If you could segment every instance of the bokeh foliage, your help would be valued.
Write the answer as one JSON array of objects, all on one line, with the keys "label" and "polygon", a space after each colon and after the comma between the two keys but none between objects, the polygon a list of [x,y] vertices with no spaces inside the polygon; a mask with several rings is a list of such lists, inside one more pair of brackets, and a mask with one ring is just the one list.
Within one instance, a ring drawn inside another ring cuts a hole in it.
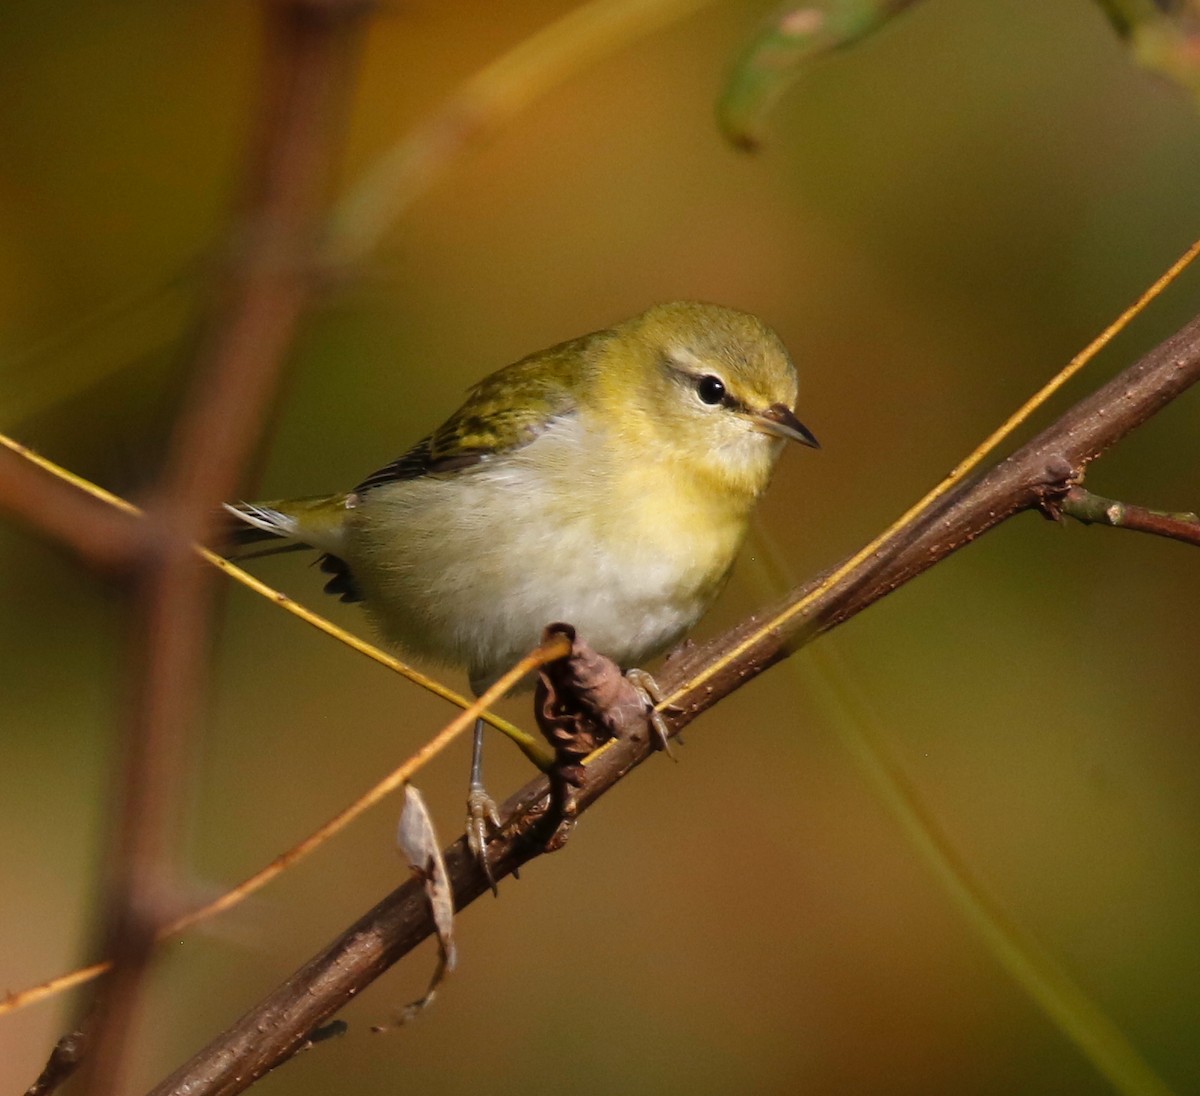
[{"label": "bokeh foliage", "polygon": [[[651,301],[693,295],[755,310],[780,330],[802,369],[801,411],[826,448],[787,457],[762,519],[798,574],[831,564],[880,528],[1094,333],[1197,234],[1200,124],[1188,99],[1133,65],[1096,4],[928,0],[854,50],[822,60],[779,105],[768,150],[751,159],[723,145],[712,114],[728,66],[768,11],[762,4],[724,3],[578,74],[448,171],[354,279],[334,289],[308,321],[253,490],[266,495],[334,490],[398,454],[479,375],[530,350],[638,311]],[[461,919],[459,972],[412,1029],[372,1039],[366,1028],[420,991],[428,966],[398,971],[347,1012],[351,1032],[263,1082],[262,1092],[527,1091],[663,1092],[1102,1093],[1105,1086],[1008,980],[950,906],[858,774],[795,673],[780,667],[691,730],[681,765],[651,764],[584,823],[569,848]],[[833,636],[931,808],[1012,915],[1058,954],[1179,1092],[1200,1088],[1194,1018],[1200,1012],[1197,569],[1188,548],[1103,529],[1056,528],[1027,515],[938,568]],[[16,3],[0,24],[0,238],[0,427],[118,490],[135,492],[155,469],[236,180],[261,42],[252,5]],[[83,959],[121,702],[124,611],[118,592],[19,529],[0,525],[0,738],[3,983],[19,988]],[[231,593],[215,661],[209,716],[197,738],[188,861],[201,895],[240,878],[328,815],[445,719],[446,710],[240,592]],[[239,913],[167,949],[157,975],[138,1075],[147,1082],[197,1046],[403,874],[386,809]],[[412,3],[382,8],[370,37],[344,172],[347,183],[468,75],[570,6]],[[1096,490],[1151,505],[1193,509],[1200,500],[1196,399],[1181,401],[1092,469]],[[27,1085],[70,1010],[45,1005],[0,1026],[0,1083]],[[1106,376],[1194,314],[1200,277],[1192,274],[1097,365]],[[459,823],[463,758],[442,762],[421,785],[445,833]],[[262,564],[266,578],[320,606],[317,577],[289,558]],[[706,630],[767,599],[746,566]],[[497,790],[523,778],[522,760],[494,750]]]}]

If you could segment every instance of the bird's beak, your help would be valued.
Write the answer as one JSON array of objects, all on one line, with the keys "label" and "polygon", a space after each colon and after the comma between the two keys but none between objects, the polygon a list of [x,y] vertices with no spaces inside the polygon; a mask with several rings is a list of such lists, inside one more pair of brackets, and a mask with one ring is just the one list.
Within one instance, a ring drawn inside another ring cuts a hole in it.
[{"label": "bird's beak", "polygon": [[815,437],[795,416],[784,404],[776,403],[759,412],[752,412],[745,415],[759,431],[815,448],[821,448]]}]

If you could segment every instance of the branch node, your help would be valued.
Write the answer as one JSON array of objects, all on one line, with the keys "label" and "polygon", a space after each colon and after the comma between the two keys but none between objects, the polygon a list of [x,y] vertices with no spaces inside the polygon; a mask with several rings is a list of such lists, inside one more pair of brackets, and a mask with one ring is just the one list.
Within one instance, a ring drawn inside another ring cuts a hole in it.
[{"label": "branch node", "polygon": [[1047,520],[1061,522],[1063,515],[1063,502],[1067,495],[1083,481],[1084,471],[1082,465],[1076,466],[1062,454],[1054,453],[1046,457],[1039,478],[1030,485],[1037,508]]}]

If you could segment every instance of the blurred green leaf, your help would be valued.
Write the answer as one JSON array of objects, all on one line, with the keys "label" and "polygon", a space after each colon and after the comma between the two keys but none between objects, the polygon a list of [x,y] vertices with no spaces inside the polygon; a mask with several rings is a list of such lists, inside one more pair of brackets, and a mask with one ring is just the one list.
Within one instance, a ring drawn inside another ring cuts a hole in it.
[{"label": "blurred green leaf", "polygon": [[[1172,1091],[1123,1030],[1056,955],[1029,932],[994,899],[968,859],[958,851],[918,787],[895,758],[890,743],[895,740],[840,653],[837,637],[825,637],[785,663],[805,692],[815,700],[828,723],[899,826],[914,853],[937,880],[999,966],[1027,993],[1066,1039],[1070,1040],[1117,1093],[1127,1096],[1172,1096]],[[798,579],[787,566],[785,553],[760,524],[754,530],[757,554],[751,561],[761,584],[775,594],[796,587]]]},{"label": "blurred green leaf", "polygon": [[761,145],[766,118],[779,98],[801,73],[805,61],[860,41],[917,0],[826,0],[822,3],[789,5],[776,14],[751,42],[736,63],[718,106],[718,120],[723,133],[735,146],[751,152]]},{"label": "blurred green leaf", "polygon": [[1200,100],[1200,0],[1098,0],[1118,34],[1127,41],[1137,62],[1180,86]]}]

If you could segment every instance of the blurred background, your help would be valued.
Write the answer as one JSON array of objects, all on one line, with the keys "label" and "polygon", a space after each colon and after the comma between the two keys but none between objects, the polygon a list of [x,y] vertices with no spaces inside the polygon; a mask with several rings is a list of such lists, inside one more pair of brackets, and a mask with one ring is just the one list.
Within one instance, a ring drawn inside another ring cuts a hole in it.
[{"label": "blurred background", "polygon": [[[867,43],[815,65],[780,105],[764,152],[751,158],[721,143],[712,108],[732,60],[771,6],[727,0],[575,74],[441,176],[358,271],[307,316],[249,496],[303,495],[346,488],[414,443],[480,375],[524,354],[676,297],[700,297],[758,312],[782,334],[803,376],[799,412],[825,448],[787,453],[762,510],[762,524],[797,578],[838,562],[895,517],[1125,306],[1200,233],[1200,118],[1186,96],[1137,68],[1089,0],[928,0]],[[427,946],[344,1011],[350,1030],[259,1083],[267,1093],[663,1093],[1105,1093],[1108,1085],[999,966],[860,773],[805,672],[780,665],[692,726],[679,765],[657,757],[585,817],[569,845],[459,918],[460,966],[429,1013],[401,1032],[369,1033],[424,989],[434,958]],[[858,696],[881,716],[891,752],[998,905],[1057,957],[1177,1092],[1200,1092],[1200,676],[1197,672],[1200,556],[1176,543],[1021,516],[821,641],[836,646]],[[0,25],[0,429],[133,498],[156,472],[237,188],[263,46],[255,4],[10,0]],[[120,592],[9,521],[0,526],[0,988],[20,989],[89,959],[122,705],[127,614]],[[227,590],[204,721],[195,738],[184,860],[198,901],[247,876],[375,781],[451,716],[452,710],[240,589]],[[237,911],[166,945],[154,972],[130,1090],[139,1092],[201,1046],[406,875],[392,838],[399,803],[392,801]],[[378,9],[353,100],[344,187],[481,66],[571,8],[569,3],[404,0]],[[1171,510],[1200,506],[1200,403],[1185,396],[1090,470],[1097,492]],[[70,996],[0,1020],[0,1089],[22,1091],[81,1004]],[[1057,402],[1059,409],[1169,334],[1198,310],[1200,273],[1190,273]],[[301,556],[262,561],[256,573],[345,625],[367,632],[359,612],[328,600]],[[461,828],[466,742],[420,778],[447,841]],[[774,597],[749,557],[701,633],[710,634]],[[499,798],[527,779],[524,760],[496,743],[488,780]],[[527,700],[504,709],[528,725]]]}]

